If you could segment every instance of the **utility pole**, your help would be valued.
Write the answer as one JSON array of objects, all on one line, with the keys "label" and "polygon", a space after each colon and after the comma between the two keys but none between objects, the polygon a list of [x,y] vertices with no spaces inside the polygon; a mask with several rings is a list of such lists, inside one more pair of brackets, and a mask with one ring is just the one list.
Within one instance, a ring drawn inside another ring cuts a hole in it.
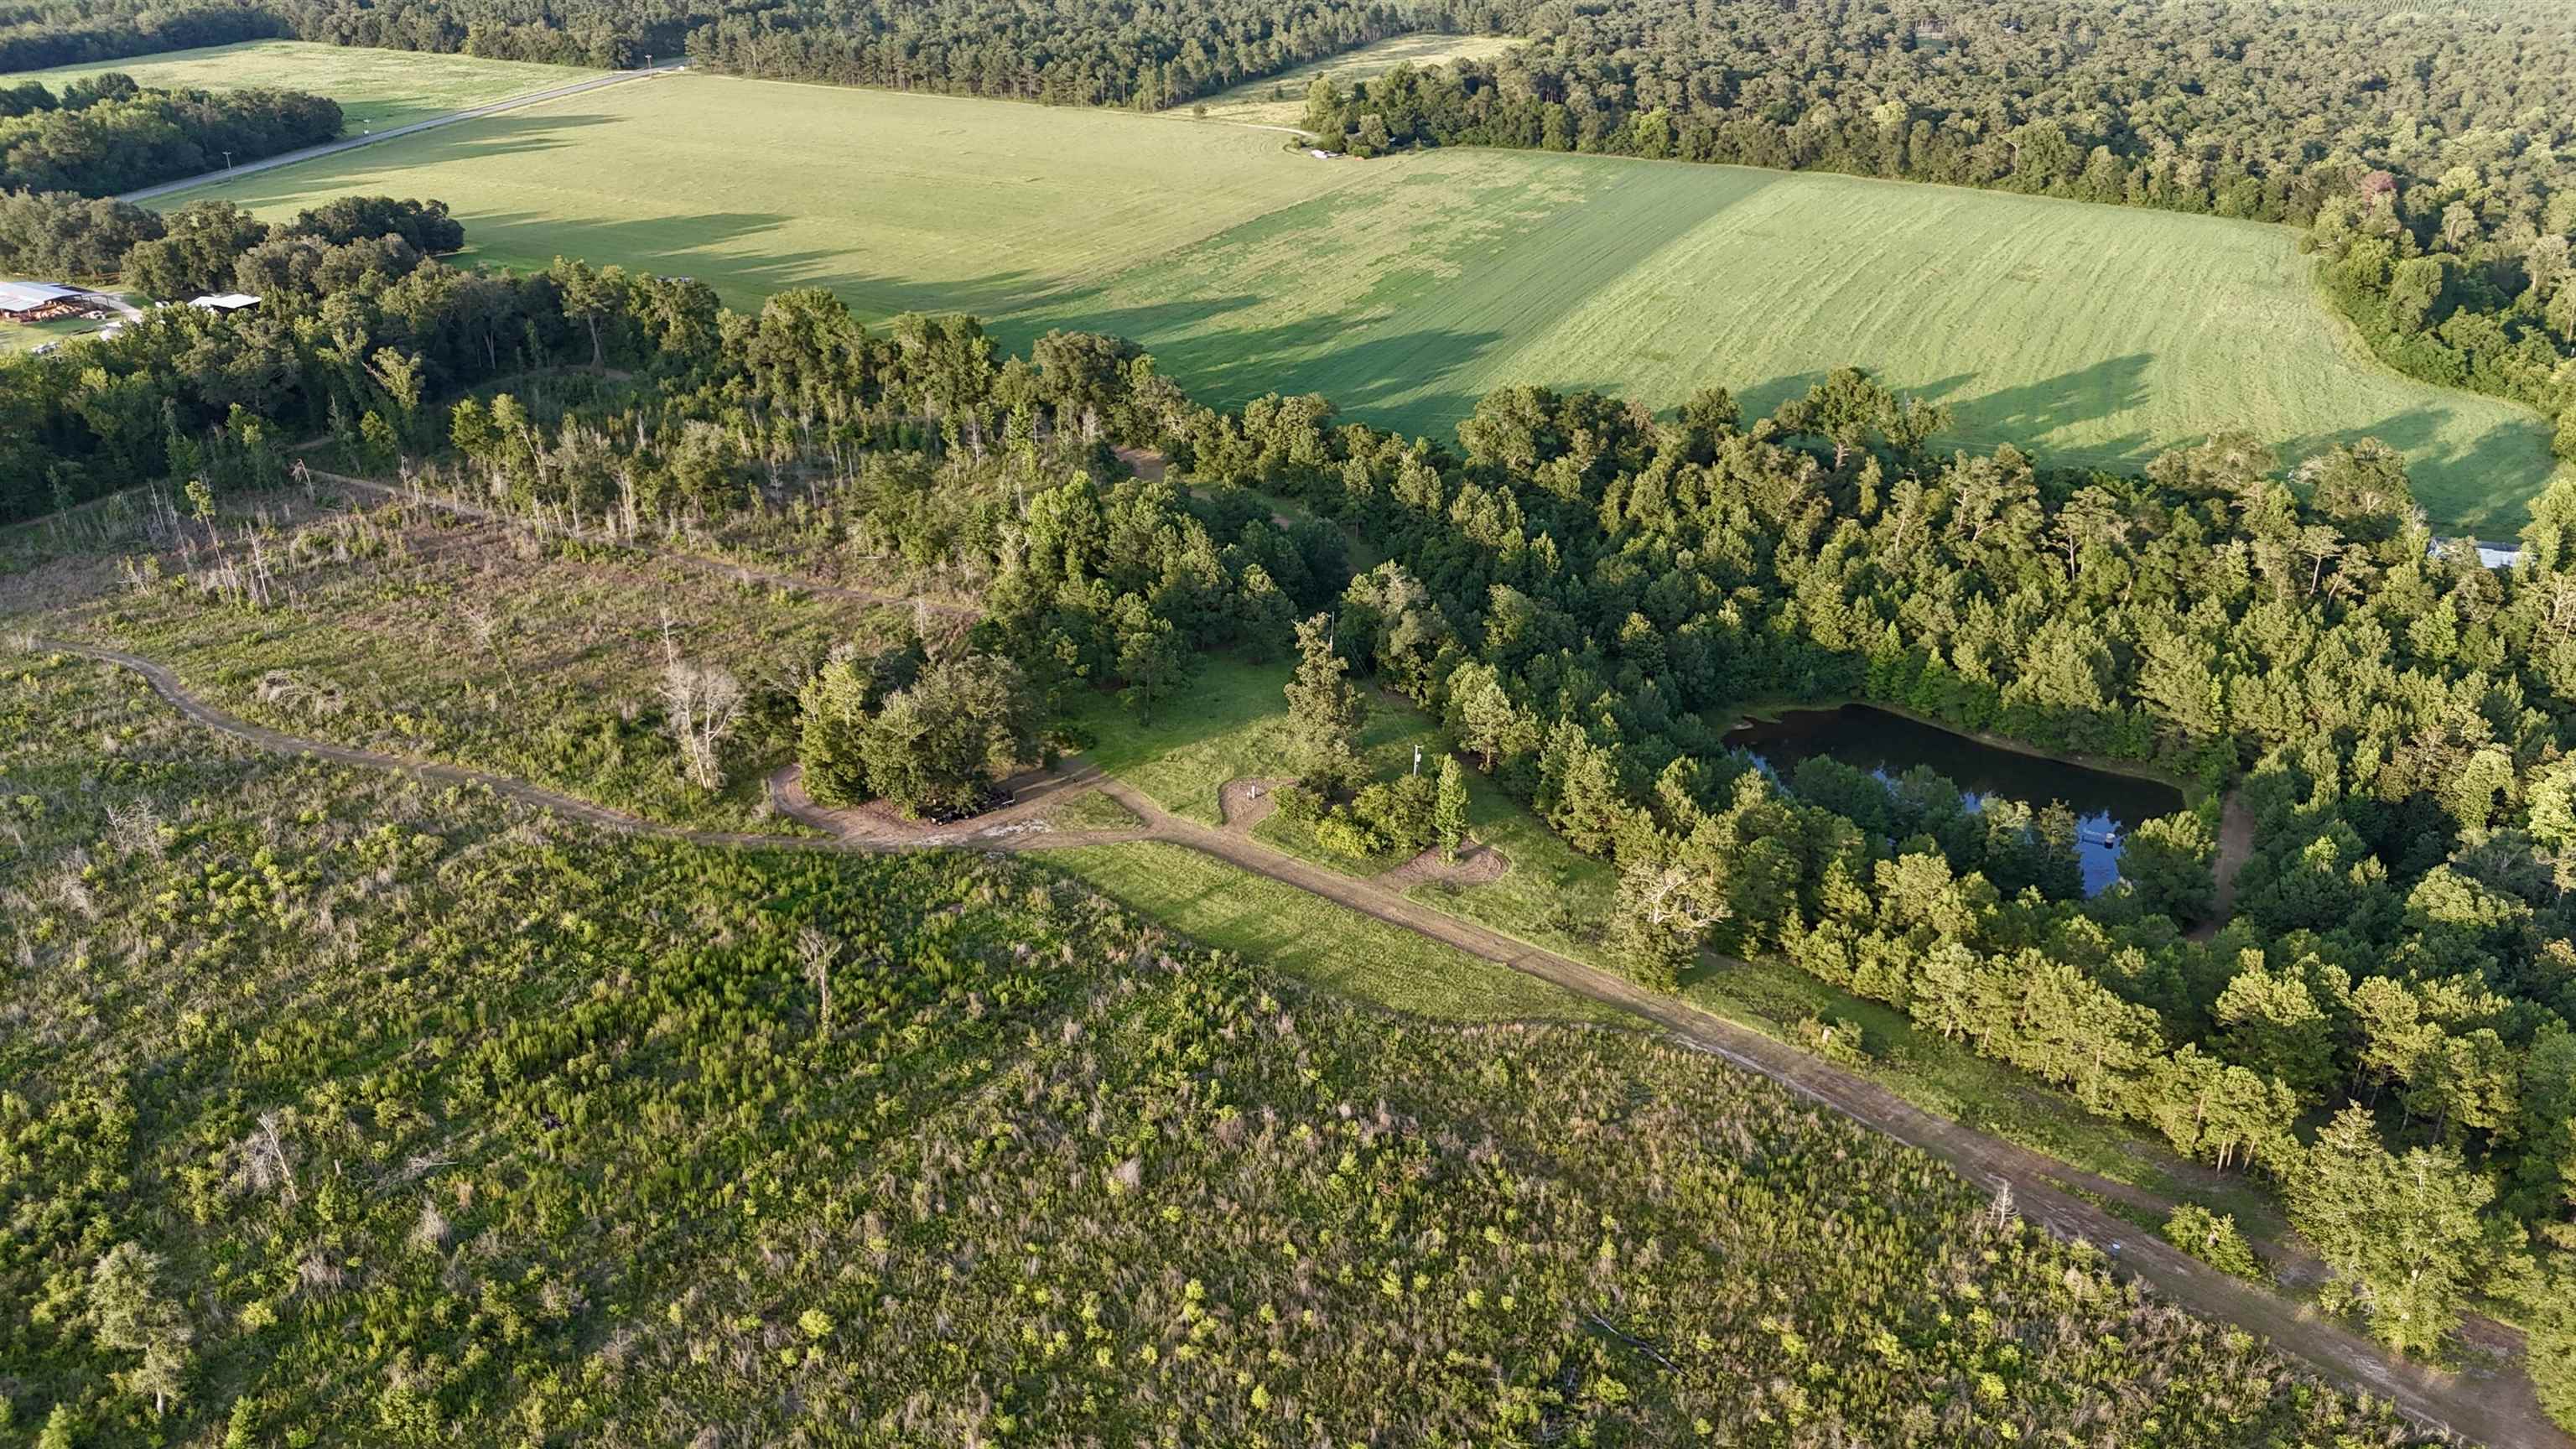
[{"label": "utility pole", "polygon": [[223,152],[226,162],[226,170],[229,171],[233,168],[232,152],[228,150]]}]

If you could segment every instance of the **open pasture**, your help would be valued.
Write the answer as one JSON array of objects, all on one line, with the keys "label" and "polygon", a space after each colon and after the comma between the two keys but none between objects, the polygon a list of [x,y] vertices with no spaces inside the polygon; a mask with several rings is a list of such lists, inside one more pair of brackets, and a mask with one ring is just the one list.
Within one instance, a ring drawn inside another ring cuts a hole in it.
[{"label": "open pasture", "polygon": [[2371,362],[2324,307],[2286,228],[1894,182],[1544,154],[1454,150],[1380,160],[1319,162],[1285,147],[1277,133],[1189,120],[689,75],[596,92],[248,178],[219,190],[270,216],[350,191],[443,198],[465,222],[478,259],[534,267],[561,253],[704,278],[739,307],[787,286],[829,286],[867,315],[955,309],[985,316],[1012,347],[1053,326],[1134,337],[1201,398],[1230,403],[1271,390],[1324,392],[1350,416],[1445,438],[1482,393],[1511,382],[1601,388],[1666,408],[1707,384],[1728,385],[1758,412],[1845,362],[1954,407],[1956,445],[2020,444],[2053,460],[2135,467],[2165,448],[2242,427],[2297,454],[2371,434],[2405,450],[2436,523],[2493,536],[2513,529],[2551,469],[2543,424],[2519,406],[2400,379]]},{"label": "open pasture", "polygon": [[406,52],[284,40],[268,40],[169,52],[9,75],[10,84],[39,81],[58,91],[69,81],[104,72],[123,72],[144,86],[220,90],[273,87],[329,96],[343,107],[349,134],[400,125],[578,81],[604,72],[591,69],[447,54]]}]

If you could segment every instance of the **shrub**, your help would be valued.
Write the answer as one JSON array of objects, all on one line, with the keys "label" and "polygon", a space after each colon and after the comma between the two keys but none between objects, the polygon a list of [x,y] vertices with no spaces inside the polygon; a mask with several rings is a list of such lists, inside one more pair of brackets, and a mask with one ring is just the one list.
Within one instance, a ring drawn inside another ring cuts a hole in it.
[{"label": "shrub", "polygon": [[2168,1218],[2161,1234],[2183,1252],[2233,1275],[2253,1281],[2267,1281],[2269,1273],[2230,1215],[2214,1214],[2200,1205],[2187,1203],[2178,1206]]}]

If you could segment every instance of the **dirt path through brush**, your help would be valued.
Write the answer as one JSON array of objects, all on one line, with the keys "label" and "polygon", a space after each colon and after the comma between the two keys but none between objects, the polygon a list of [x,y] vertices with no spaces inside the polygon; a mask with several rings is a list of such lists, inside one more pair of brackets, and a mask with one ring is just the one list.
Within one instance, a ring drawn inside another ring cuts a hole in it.
[{"label": "dirt path through brush", "polygon": [[[2267,1291],[2212,1269],[2058,1185],[2079,1175],[2052,1159],[1924,1112],[1881,1085],[1626,979],[1406,899],[1400,892],[1296,859],[1237,832],[1172,816],[1142,791],[1078,757],[1067,761],[1043,792],[1035,784],[1002,813],[931,830],[963,832],[961,839],[840,835],[817,838],[687,830],[660,824],[485,770],[421,761],[297,737],[243,722],[189,694],[169,668],[121,650],[38,638],[32,648],[73,654],[131,669],[189,720],[269,751],[485,787],[497,795],[623,834],[713,846],[879,853],[960,845],[1012,851],[1117,840],[1157,840],[1181,846],[1651,1020],[1680,1042],[1771,1080],[1885,1135],[1936,1156],[1981,1190],[2009,1190],[2017,1212],[2064,1238],[2121,1246],[2119,1265],[2189,1311],[2241,1325],[2340,1384],[2385,1398],[2416,1420],[2501,1449],[2576,1449],[2576,1442],[2549,1422],[2516,1364],[2488,1377],[2449,1373],[2385,1355],[2377,1346]],[[1144,822],[1134,831],[981,833],[1028,822],[1052,800],[1095,788]],[[813,807],[789,781],[772,780],[782,812],[823,829],[839,815]],[[2152,1196],[2124,1185],[2118,1195],[2133,1202]]]}]

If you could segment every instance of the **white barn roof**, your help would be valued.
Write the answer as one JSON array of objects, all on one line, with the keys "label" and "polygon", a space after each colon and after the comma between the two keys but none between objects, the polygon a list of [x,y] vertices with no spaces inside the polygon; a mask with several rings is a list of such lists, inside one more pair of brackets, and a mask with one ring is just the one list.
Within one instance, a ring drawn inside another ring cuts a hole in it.
[{"label": "white barn roof", "polygon": [[23,311],[32,310],[54,302],[84,298],[90,295],[82,290],[48,283],[0,281],[0,311]]}]

